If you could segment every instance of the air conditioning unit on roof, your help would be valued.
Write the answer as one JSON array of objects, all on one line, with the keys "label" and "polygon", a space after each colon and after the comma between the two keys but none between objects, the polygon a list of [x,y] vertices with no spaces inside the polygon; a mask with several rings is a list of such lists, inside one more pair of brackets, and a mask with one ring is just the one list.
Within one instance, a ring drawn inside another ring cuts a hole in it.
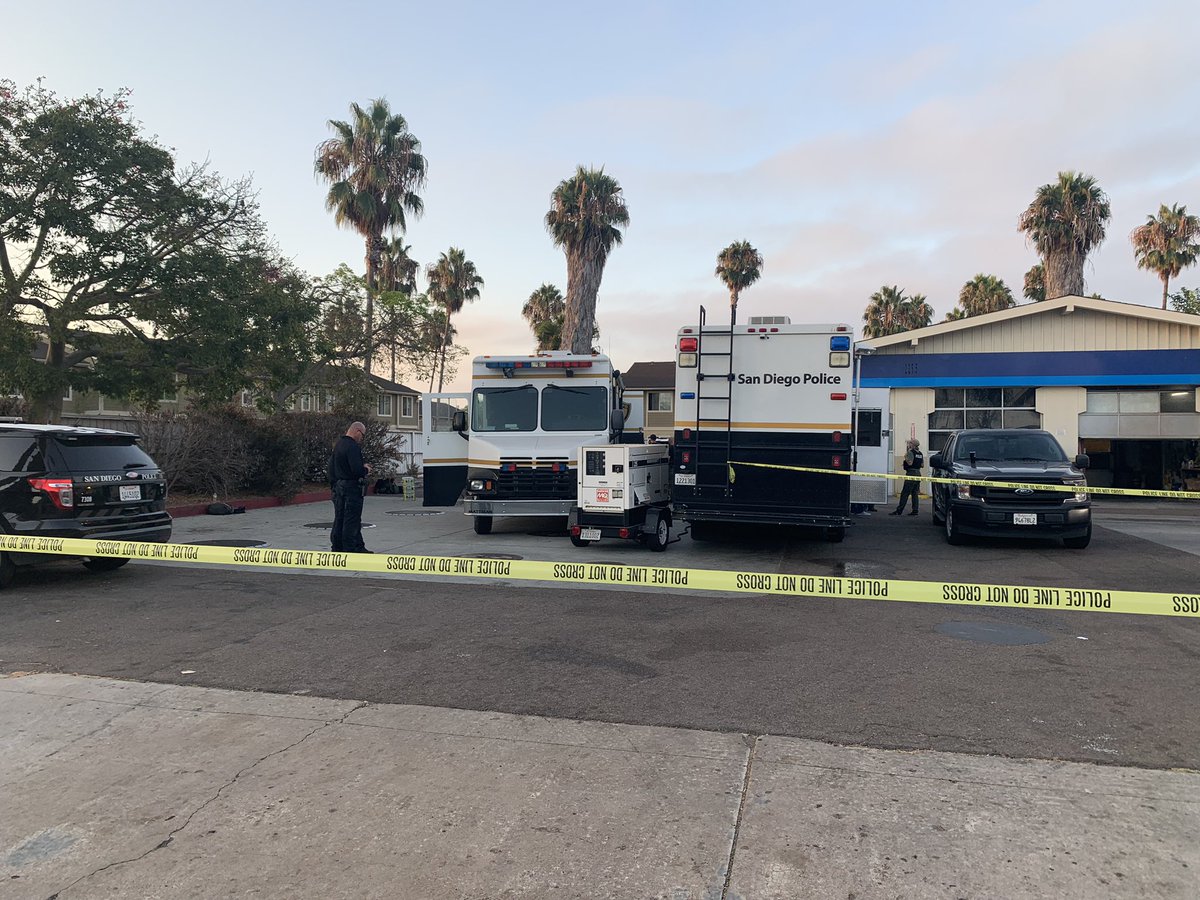
[{"label": "air conditioning unit on roof", "polygon": [[750,316],[748,323],[750,325],[791,325],[790,317],[786,316]]}]

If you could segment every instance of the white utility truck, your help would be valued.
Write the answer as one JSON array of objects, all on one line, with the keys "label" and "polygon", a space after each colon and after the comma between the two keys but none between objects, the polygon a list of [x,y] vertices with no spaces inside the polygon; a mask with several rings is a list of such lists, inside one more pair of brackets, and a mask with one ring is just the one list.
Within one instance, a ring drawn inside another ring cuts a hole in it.
[{"label": "white utility truck", "polygon": [[690,522],[692,537],[704,538],[711,523],[757,523],[820,527],[830,541],[842,541],[850,518],[850,478],[845,475],[767,467],[778,466],[845,472],[851,470],[852,389],[852,330],[847,324],[793,325],[787,317],[752,317],[747,324],[713,326],[706,323],[702,307],[699,324],[682,327],[677,334],[675,383],[677,399],[672,470],[672,494],[675,517]]},{"label": "white utility truck", "polygon": [[[426,440],[424,467],[426,506],[453,506],[465,487],[465,508],[478,534],[489,534],[495,517],[526,516],[567,516],[576,503],[578,455],[581,446],[602,444],[619,439],[622,427],[620,375],[604,354],[573,355],[565,351],[546,351],[526,356],[479,356],[473,362],[469,409],[450,413],[450,431],[437,433],[433,414],[423,424]],[[432,412],[437,403],[448,409],[463,394],[425,395]]]},{"label": "white utility truck", "polygon": [[671,522],[669,480],[669,447],[661,444],[643,445],[582,446],[578,476],[578,500],[569,517],[568,525],[572,542],[577,547],[586,546],[602,537],[640,540],[656,552],[665,550],[669,542]]}]

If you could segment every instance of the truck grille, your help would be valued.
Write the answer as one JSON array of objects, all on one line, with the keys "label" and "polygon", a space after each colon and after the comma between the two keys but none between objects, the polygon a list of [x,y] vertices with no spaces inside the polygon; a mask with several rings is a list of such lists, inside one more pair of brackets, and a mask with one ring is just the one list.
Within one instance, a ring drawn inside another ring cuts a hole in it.
[{"label": "truck grille", "polygon": [[[498,499],[541,499],[570,500],[576,497],[576,472],[569,468],[566,459],[548,459],[526,460],[501,459],[501,469],[496,476],[496,493]],[[518,465],[515,471],[504,471],[503,466],[510,463]],[[557,473],[551,467],[556,464],[561,468]],[[531,463],[536,464],[536,468],[531,467]]]},{"label": "truck grille", "polygon": [[[983,488],[985,499],[993,502],[1018,505],[1023,504],[1060,504],[1074,495],[1063,491],[1039,489],[1039,483],[1030,482],[1028,488],[1020,489],[1005,487],[990,487]],[[1052,482],[1057,485],[1061,482]]]}]

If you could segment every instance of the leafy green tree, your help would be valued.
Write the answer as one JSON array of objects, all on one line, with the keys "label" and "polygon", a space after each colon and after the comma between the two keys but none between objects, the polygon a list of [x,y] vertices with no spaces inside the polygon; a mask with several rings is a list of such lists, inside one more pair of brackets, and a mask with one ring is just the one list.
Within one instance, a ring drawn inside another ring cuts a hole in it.
[{"label": "leafy green tree", "polygon": [[[62,99],[38,84],[19,91],[11,81],[0,82],[0,374],[6,387],[26,395],[34,421],[59,421],[64,392],[70,387],[149,400],[175,389],[177,374],[185,376],[189,393],[201,400],[227,398],[250,381],[270,386],[290,379],[307,350],[307,332],[316,314],[305,277],[282,259],[265,234],[249,181],[226,182],[202,166],[177,166],[171,152],[143,134],[129,113],[126,93]],[[31,352],[36,339],[47,343],[46,363],[34,362]]]},{"label": "leafy green tree", "polygon": [[427,165],[420,143],[411,133],[403,116],[392,112],[387,101],[381,98],[372,101],[367,109],[351,103],[351,122],[329,120],[328,124],[336,135],[317,146],[314,171],[330,184],[326,199],[326,209],[333,213],[338,226],[351,228],[364,238],[366,249],[366,306],[364,368],[370,374],[374,353],[374,300],[381,288],[380,275],[389,246],[388,236],[395,233],[403,234],[407,227],[407,216],[420,216],[424,204],[418,192],[425,185]]},{"label": "leafy green tree", "polygon": [[551,206],[545,218],[545,224],[556,245],[563,248],[567,258],[567,288],[565,316],[559,347],[575,353],[589,353],[590,339],[594,333],[597,297],[605,264],[611,250],[623,241],[622,229],[628,226],[629,215],[620,184],[601,170],[579,167],[573,176],[561,182],[551,194]]},{"label": "leafy green tree", "polygon": [[565,302],[561,292],[554,284],[544,283],[532,293],[522,308],[522,315],[528,322],[537,342],[536,350],[546,350],[557,349],[565,313]]},{"label": "leafy green tree", "polygon": [[1157,216],[1148,216],[1146,223],[1134,230],[1131,237],[1138,268],[1155,271],[1163,282],[1162,309],[1167,309],[1169,280],[1178,276],[1183,268],[1193,265],[1200,256],[1200,218],[1187,213],[1185,206],[1177,204],[1168,207],[1162,203]]},{"label": "leafy green tree", "polygon": [[1088,253],[1103,241],[1111,212],[1108,198],[1093,178],[1082,173],[1065,171],[1059,173],[1057,181],[1040,187],[1030,205],[1019,217],[1018,230],[1024,232],[1041,256],[1045,271],[1046,298],[1051,299],[1068,295],[1083,295],[1085,288],[1083,272]]},{"label": "leafy green tree", "polygon": [[745,240],[732,243],[721,251],[718,256],[715,274],[725,285],[730,292],[731,326],[736,322],[736,314],[740,293],[749,287],[760,278],[763,264],[763,256]]},{"label": "leafy green tree", "polygon": [[448,251],[441,254],[437,262],[429,265],[426,273],[429,284],[429,295],[434,302],[440,305],[445,312],[445,330],[440,350],[442,359],[438,375],[438,391],[442,390],[445,372],[446,349],[451,346],[450,325],[453,314],[460,312],[466,303],[479,298],[484,281],[479,275],[473,262],[467,259],[463,249],[452,247]]},{"label": "leafy green tree", "polygon": [[1183,288],[1171,294],[1170,300],[1172,309],[1176,311],[1188,313],[1195,315],[1200,315],[1200,288],[1196,289]]},{"label": "leafy green tree", "polygon": [[1032,301],[1037,302],[1046,300],[1045,267],[1040,263],[1030,268],[1025,274],[1023,282],[1023,296]]},{"label": "leafy green tree", "polygon": [[959,304],[966,316],[974,316],[1010,308],[1016,305],[1012,293],[1003,280],[991,275],[977,274],[972,280],[966,283],[960,291]]}]

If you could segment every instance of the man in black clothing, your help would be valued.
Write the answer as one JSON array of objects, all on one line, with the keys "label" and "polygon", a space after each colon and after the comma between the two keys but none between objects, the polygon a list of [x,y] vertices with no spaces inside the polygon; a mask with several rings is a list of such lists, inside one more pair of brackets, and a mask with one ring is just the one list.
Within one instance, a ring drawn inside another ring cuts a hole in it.
[{"label": "man in black clothing", "polygon": [[363,482],[372,468],[363,461],[360,445],[366,431],[365,424],[356,421],[351,424],[344,435],[339,438],[334,447],[330,462],[329,471],[335,514],[331,534],[331,544],[333,552],[372,552],[365,548],[361,533],[361,516],[363,505]]},{"label": "man in black clothing", "polygon": [[907,441],[905,457],[902,462],[905,474],[910,477],[905,480],[898,506],[890,515],[901,515],[908,499],[911,495],[912,501],[912,509],[909,515],[914,516],[918,515],[918,509],[920,482],[919,478],[923,465],[923,455],[920,449],[919,442],[914,438]]}]

